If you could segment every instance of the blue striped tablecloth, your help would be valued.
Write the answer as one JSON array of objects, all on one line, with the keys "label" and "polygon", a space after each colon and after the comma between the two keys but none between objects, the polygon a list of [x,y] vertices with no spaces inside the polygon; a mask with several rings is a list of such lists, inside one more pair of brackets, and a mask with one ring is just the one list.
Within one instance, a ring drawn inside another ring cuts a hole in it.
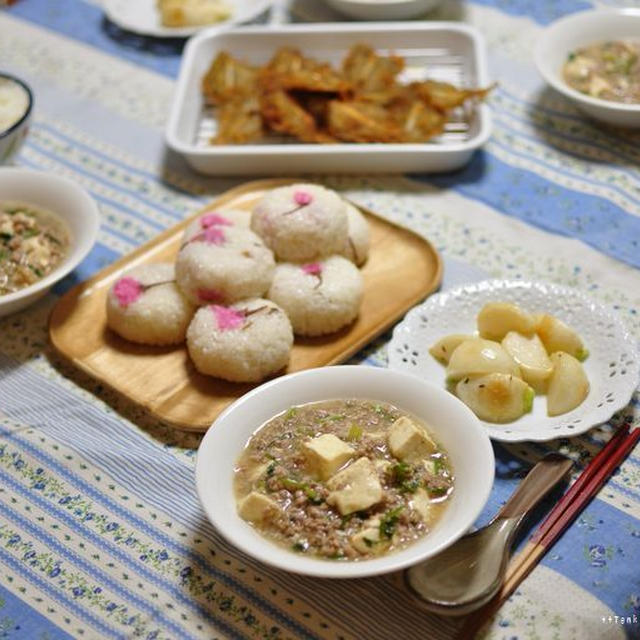
[{"label": "blue striped tablecloth", "polygon": [[[98,242],[89,257],[42,302],[24,312],[0,320],[0,638],[220,638],[417,639],[453,637],[456,624],[424,613],[405,597],[398,575],[355,581],[321,581],[292,576],[255,563],[220,538],[205,519],[196,497],[192,473],[199,436],[182,434],[150,417],[55,358],[47,346],[46,317],[61,293],[182,218],[237,181],[198,177],[164,148],[162,134],[182,45],[179,41],[154,41],[123,32],[104,18],[99,2],[21,0],[0,14],[0,67],[24,78],[36,91],[35,122],[17,164],[68,176],[89,190],[100,205],[103,220]],[[320,177],[324,182],[384,215],[429,237],[445,257],[445,287],[489,276],[550,280],[581,288],[617,311],[640,338],[640,170],[640,134],[593,126],[560,97],[544,87],[532,67],[531,48],[542,28],[555,18],[585,8],[623,3],[573,0],[478,0],[445,3],[437,16],[468,21],[483,30],[489,46],[492,75],[501,83],[490,99],[496,126],[491,140],[462,171],[440,176]],[[489,638],[640,638],[640,454],[638,449],[480,635]],[[580,437],[541,444],[495,445],[497,482],[479,524],[498,509],[533,462],[550,449],[570,455],[580,469],[621,421],[640,423],[637,393],[628,407],[607,424]],[[291,6],[291,19],[337,19],[317,0],[296,0]],[[355,362],[384,366],[387,335],[355,358]]]}]

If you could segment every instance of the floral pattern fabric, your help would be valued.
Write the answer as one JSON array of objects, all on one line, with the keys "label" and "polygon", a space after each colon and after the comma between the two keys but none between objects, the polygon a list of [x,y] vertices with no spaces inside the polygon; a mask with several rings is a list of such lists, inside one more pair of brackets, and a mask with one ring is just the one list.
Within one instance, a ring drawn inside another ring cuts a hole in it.
[{"label": "floral pattern fabric", "polygon": [[[69,177],[89,190],[100,206],[103,220],[97,245],[87,259],[44,300],[0,323],[0,638],[320,638],[453,638],[459,622],[429,615],[407,597],[400,575],[355,581],[319,581],[272,570],[239,553],[209,526],[195,496],[193,473],[199,436],[175,431],[59,360],[47,345],[46,319],[59,294],[197,209],[235,181],[190,174],[176,158],[165,158],[161,134],[170,104],[179,46],[154,43],[104,27],[97,2],[26,0],[0,14],[0,56],[7,68],[36,88],[37,112],[18,164]],[[638,137],[592,126],[563,101],[535,84],[529,45],[546,22],[589,5],[583,2],[486,1],[464,3],[464,18],[482,28],[490,47],[492,68],[500,72],[500,85],[492,99],[496,127],[492,140],[464,171],[446,176],[388,177],[319,176],[319,180],[384,216],[429,238],[445,257],[445,287],[488,276],[548,280],[578,287],[617,311],[640,341],[640,280],[638,269]],[[637,637],[640,632],[640,453],[637,449],[480,635],[493,639]],[[607,424],[579,437],[538,444],[496,445],[496,485],[478,524],[488,521],[532,464],[548,450],[561,450],[583,468],[619,423],[640,424],[637,392],[628,407]],[[385,366],[385,335],[353,359],[359,364]]]}]

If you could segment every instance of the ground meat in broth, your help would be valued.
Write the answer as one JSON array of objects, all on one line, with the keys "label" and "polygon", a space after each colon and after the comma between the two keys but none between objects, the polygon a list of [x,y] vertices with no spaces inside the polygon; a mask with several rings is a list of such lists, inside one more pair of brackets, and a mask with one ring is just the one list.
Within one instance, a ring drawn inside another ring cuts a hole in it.
[{"label": "ground meat in broth", "polygon": [[25,204],[5,202],[0,204],[0,295],[12,293],[32,284],[49,274],[64,258],[68,252],[69,235],[62,222],[52,213]]},{"label": "ground meat in broth", "polygon": [[[253,491],[266,495],[281,507],[262,522],[254,524],[263,534],[278,543],[299,552],[324,558],[361,560],[403,548],[429,531],[441,515],[453,488],[453,475],[445,453],[440,447],[428,457],[428,464],[403,463],[391,454],[387,442],[387,434],[392,424],[405,414],[391,405],[368,400],[352,399],[327,401],[294,407],[268,422],[252,437],[237,464],[235,478],[236,497],[239,501]],[[355,453],[343,467],[364,456],[373,462],[383,491],[381,500],[369,508],[342,516],[336,507],[328,504],[329,490],[324,483],[308,473],[303,444],[323,434],[333,434],[353,448]],[[352,536],[366,529],[378,531],[380,540],[374,544],[365,541],[371,550],[354,547]],[[429,493],[429,516],[426,521],[413,506],[413,500],[418,490]]]},{"label": "ground meat in broth", "polygon": [[597,98],[629,104],[640,104],[640,42],[620,41],[610,41],[604,43],[594,44],[570,53],[563,69],[563,76],[568,85],[583,93]]}]

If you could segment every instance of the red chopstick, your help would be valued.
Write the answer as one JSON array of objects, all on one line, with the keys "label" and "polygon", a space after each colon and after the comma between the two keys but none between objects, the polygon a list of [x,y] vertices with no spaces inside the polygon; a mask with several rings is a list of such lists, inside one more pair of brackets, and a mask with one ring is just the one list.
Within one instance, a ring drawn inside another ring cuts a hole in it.
[{"label": "red chopstick", "polygon": [[635,428],[631,433],[626,433],[628,427],[623,431],[625,435],[619,439],[618,445],[613,449],[611,454],[591,475],[590,480],[579,489],[575,498],[548,529],[546,533],[539,539],[540,544],[547,548],[553,544],[599,491],[608,479],[615,471],[621,463],[630,453],[640,439],[640,428]]},{"label": "red chopstick", "polygon": [[508,567],[503,585],[497,595],[486,605],[467,619],[458,637],[462,640],[474,637],[482,628],[490,617],[495,613],[536,566],[544,555],[559,538],[573,521],[584,509],[640,440],[640,427],[629,433],[629,424],[623,424],[616,432],[603,448],[591,461],[566,493],[555,506],[533,534],[521,553],[514,557]]},{"label": "red chopstick", "polygon": [[617,448],[619,444],[627,435],[629,427],[628,424],[622,424],[605,445],[583,470],[576,480],[554,507],[532,535],[529,541],[535,543],[542,539],[553,526],[555,523],[569,507],[599,469],[606,466],[610,457]]}]

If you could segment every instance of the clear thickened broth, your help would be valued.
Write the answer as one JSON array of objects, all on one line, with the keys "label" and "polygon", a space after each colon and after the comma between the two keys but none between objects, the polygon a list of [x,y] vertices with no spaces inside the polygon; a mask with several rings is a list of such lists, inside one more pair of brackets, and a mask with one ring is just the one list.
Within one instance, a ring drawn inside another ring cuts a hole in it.
[{"label": "clear thickened broth", "polygon": [[420,421],[388,404],[364,399],[340,399],[295,406],[271,419],[252,436],[236,464],[234,483],[239,514],[270,540],[293,551],[325,559],[358,560],[368,559],[406,547],[429,532],[444,512],[454,487],[453,472],[446,453]]}]

